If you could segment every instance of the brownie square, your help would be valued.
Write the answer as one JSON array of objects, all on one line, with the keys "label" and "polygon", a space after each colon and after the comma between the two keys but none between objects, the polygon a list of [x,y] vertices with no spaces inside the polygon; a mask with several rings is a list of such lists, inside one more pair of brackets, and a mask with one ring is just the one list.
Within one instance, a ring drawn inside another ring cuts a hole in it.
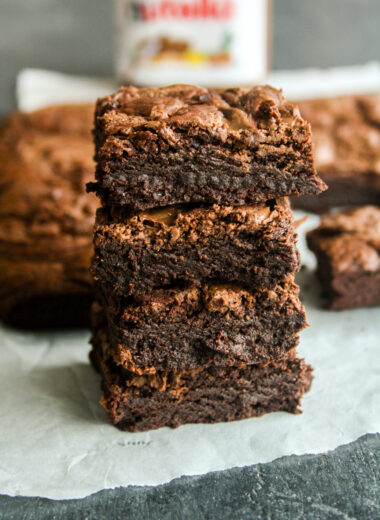
[{"label": "brownie square", "polygon": [[356,95],[342,97],[312,100],[300,102],[299,106],[302,116],[311,123],[315,155],[315,164],[318,172],[328,186],[328,190],[319,197],[303,197],[293,200],[294,206],[317,212],[322,212],[334,206],[338,206],[380,204],[380,95]]},{"label": "brownie square", "polygon": [[96,183],[89,185],[89,189],[97,192],[104,205],[123,205],[134,211],[183,203],[203,203],[225,205],[255,204],[274,198],[292,195],[318,194],[326,188],[317,174],[313,162],[310,127],[301,117],[297,108],[286,101],[280,92],[270,87],[236,88],[215,90],[183,85],[161,88],[122,87],[116,94],[97,100],[95,121],[96,163]]},{"label": "brownie square", "polygon": [[318,265],[317,272],[321,282],[328,306],[332,309],[339,310],[365,306],[380,305],[380,209],[371,205],[334,214],[323,216],[319,227],[309,232],[307,236],[308,247],[316,254]]},{"label": "brownie square", "polygon": [[93,364],[101,372],[104,395],[101,402],[108,413],[110,422],[122,430],[133,431],[144,431],[165,426],[176,427],[186,423],[211,423],[234,420],[263,415],[268,412],[279,411],[298,413],[301,397],[310,387],[312,378],[311,369],[303,360],[296,358],[293,351],[284,361],[262,365],[238,365],[227,367],[216,367],[212,365],[204,365],[192,370],[162,372],[158,371],[153,374],[139,375],[124,369],[114,361],[105,330],[100,328],[93,339],[93,349],[90,355]]},{"label": "brownie square", "polygon": [[[234,284],[221,284],[216,282],[196,287],[158,289],[140,298],[121,298],[111,294],[103,296],[103,304],[107,319],[109,339],[114,352],[115,361],[129,370],[137,370],[141,373],[162,370],[195,368],[208,362],[225,366],[238,361],[246,363],[262,363],[285,358],[290,350],[298,344],[298,332],[306,325],[304,309],[298,298],[299,289],[293,282],[293,277],[289,276],[272,289],[260,288],[250,292]],[[99,311],[95,311],[93,326],[94,331],[99,327]]]},{"label": "brownie square", "polygon": [[122,211],[102,209],[98,210],[94,237],[95,255],[92,265],[93,274],[100,288],[123,296],[144,294],[156,288],[179,284],[199,285],[208,281],[233,282],[251,288],[262,286],[273,287],[286,275],[299,269],[299,260],[296,246],[293,214],[287,198],[251,206],[211,206],[203,207],[171,206],[163,209],[147,211],[130,217],[124,217]]},{"label": "brownie square", "polygon": [[0,134],[0,318],[13,325],[27,327],[44,327],[82,325],[89,322],[89,310],[92,298],[92,282],[89,269],[92,252],[92,227],[97,204],[96,197],[85,195],[85,185],[93,175],[94,166],[91,133],[93,106],[89,105],[67,106],[54,106],[29,113],[14,113],[3,125]]}]

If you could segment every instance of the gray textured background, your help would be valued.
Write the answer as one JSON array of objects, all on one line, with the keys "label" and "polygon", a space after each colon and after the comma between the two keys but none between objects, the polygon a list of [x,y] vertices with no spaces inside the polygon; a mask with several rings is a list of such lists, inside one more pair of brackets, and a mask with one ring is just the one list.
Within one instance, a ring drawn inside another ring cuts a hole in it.
[{"label": "gray textured background", "polygon": [[[22,66],[40,67],[74,73],[97,75],[108,75],[113,73],[113,0],[0,0],[0,115],[14,107],[13,93],[15,76]],[[274,17],[273,68],[296,68],[312,66],[327,66],[364,63],[372,59],[380,59],[380,0],[273,0]]]}]

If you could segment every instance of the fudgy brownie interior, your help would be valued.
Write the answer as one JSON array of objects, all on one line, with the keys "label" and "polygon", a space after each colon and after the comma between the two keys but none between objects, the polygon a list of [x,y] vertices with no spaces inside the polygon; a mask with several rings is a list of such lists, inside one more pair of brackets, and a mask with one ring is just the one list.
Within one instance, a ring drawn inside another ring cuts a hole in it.
[{"label": "fudgy brownie interior", "polygon": [[215,205],[199,207],[189,206],[171,206],[128,216],[120,209],[104,209],[98,210],[94,238],[95,254],[92,265],[92,271],[99,287],[112,288],[112,293],[126,296],[146,293],[156,288],[184,284],[199,285],[208,281],[233,282],[249,288],[264,286],[271,289],[286,275],[298,271],[299,261],[296,245],[293,215],[287,199],[279,199],[253,206],[228,207]]}]

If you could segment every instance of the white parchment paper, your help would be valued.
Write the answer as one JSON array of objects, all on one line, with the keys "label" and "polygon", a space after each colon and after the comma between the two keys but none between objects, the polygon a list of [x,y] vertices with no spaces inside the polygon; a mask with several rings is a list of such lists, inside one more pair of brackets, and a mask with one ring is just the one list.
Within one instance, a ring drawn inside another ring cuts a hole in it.
[{"label": "white parchment paper", "polygon": [[[102,489],[132,485],[158,485],[177,477],[270,461],[283,455],[326,452],[351,441],[366,433],[380,432],[380,308],[335,312],[321,310],[318,295],[319,287],[314,275],[314,258],[304,245],[304,231],[318,224],[318,217],[311,215],[299,230],[301,255],[305,267],[298,277],[310,327],[303,332],[299,352],[314,368],[314,381],[311,391],[303,398],[303,415],[293,415],[280,412],[232,423],[212,425],[187,425],[174,430],[166,428],[151,432],[134,434],[121,432],[106,422],[105,414],[98,403],[100,397],[99,378],[87,362],[89,332],[25,333],[0,327],[0,494],[40,496],[56,499],[80,498]],[[75,100],[75,87],[70,98]]]}]

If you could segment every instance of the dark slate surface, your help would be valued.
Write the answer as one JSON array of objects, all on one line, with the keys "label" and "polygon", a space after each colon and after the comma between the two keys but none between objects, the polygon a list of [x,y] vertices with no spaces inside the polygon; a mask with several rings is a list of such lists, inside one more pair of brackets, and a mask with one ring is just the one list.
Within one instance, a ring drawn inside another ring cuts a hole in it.
[{"label": "dark slate surface", "polygon": [[318,519],[331,520],[380,520],[380,434],[364,436],[355,442],[337,449],[325,455],[313,455],[285,457],[268,464],[260,464],[244,468],[238,468],[196,477],[184,477],[158,487],[133,487],[102,491],[82,500],[52,501],[48,499],[0,496],[0,520],[74,520],[129,519],[138,520],[159,519],[170,520],[205,519],[209,520],[236,519],[275,520],[279,519],[300,520]]}]

